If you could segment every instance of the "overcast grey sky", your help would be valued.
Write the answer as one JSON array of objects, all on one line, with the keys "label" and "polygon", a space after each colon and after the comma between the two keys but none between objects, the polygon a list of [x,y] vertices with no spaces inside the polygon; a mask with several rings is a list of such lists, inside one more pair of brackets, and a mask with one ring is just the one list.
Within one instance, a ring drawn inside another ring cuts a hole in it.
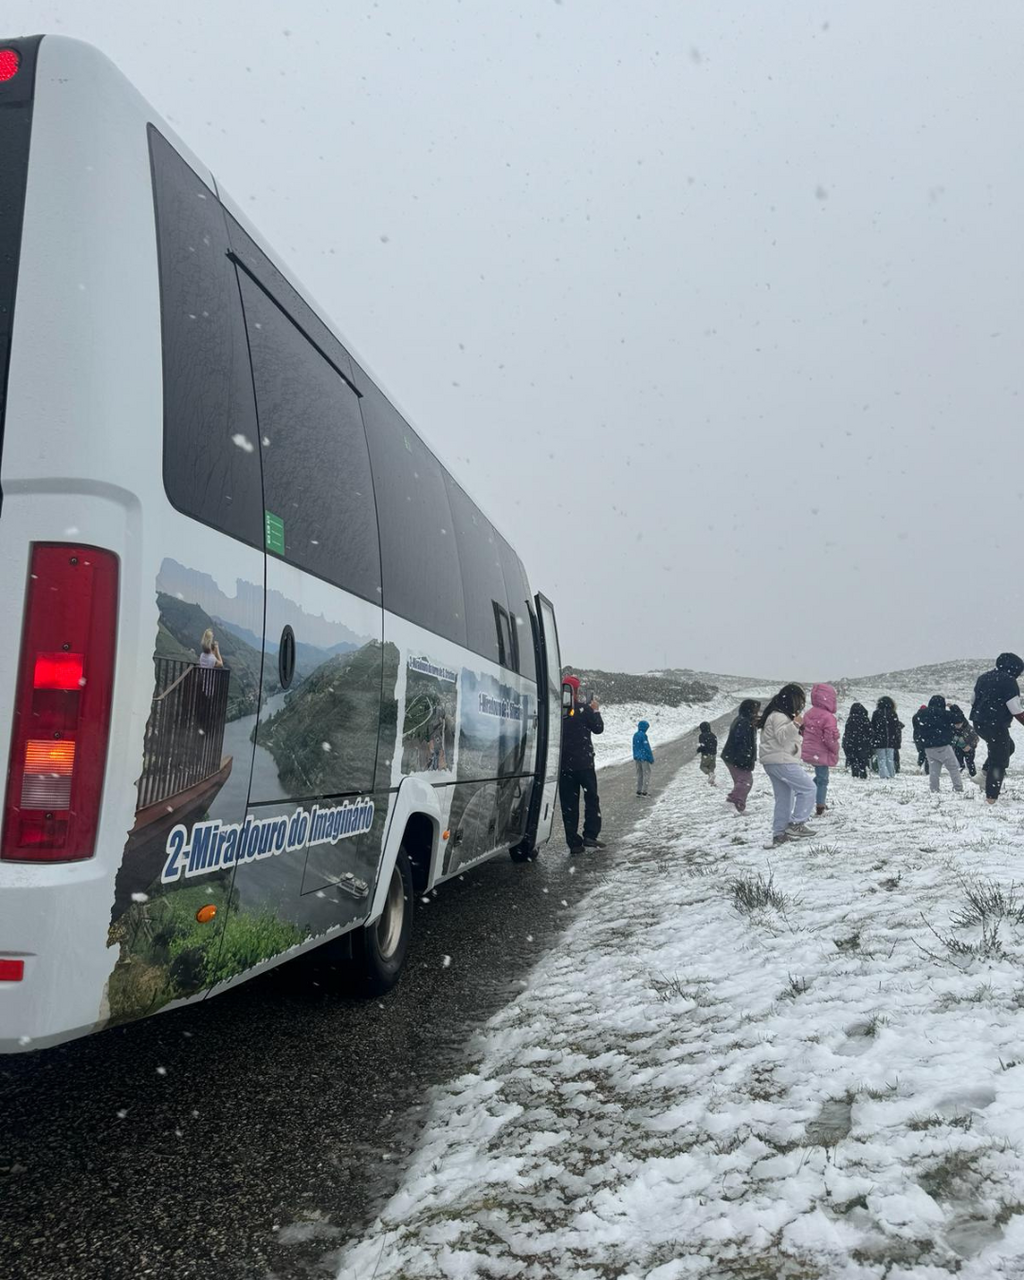
[{"label": "overcast grey sky", "polygon": [[174,5],[6,0],[1,21],[10,35],[53,30],[103,47],[200,155],[316,297],[433,447],[521,552],[534,586],[556,601],[565,661],[629,669],[671,664],[770,675],[855,674],[1024,646],[1017,570],[1024,506],[1020,460],[1023,183],[1016,132],[1024,111],[1024,9],[1014,0],[989,0],[983,7],[918,0],[780,4],[593,0],[388,0],[329,4],[178,0]]}]

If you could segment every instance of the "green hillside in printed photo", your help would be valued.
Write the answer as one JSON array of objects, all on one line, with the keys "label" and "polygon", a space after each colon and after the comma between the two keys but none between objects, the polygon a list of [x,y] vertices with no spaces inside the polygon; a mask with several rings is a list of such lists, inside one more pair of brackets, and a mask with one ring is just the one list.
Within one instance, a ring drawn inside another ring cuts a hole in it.
[{"label": "green hillside in printed photo", "polygon": [[[157,600],[160,616],[155,656],[187,661],[198,662],[202,635],[208,628],[214,632],[226,667],[231,671],[228,692],[227,721],[257,713],[259,696],[262,656],[259,651],[224,625],[215,621],[199,606],[164,593],[158,593]],[[271,696],[276,690],[276,677],[266,695]]]},{"label": "green hillside in printed photo", "polygon": [[291,794],[326,795],[368,790],[372,787],[380,713],[382,645],[374,640],[354,652],[336,655],[323,663],[289,695],[284,707],[259,727],[259,744],[270,752],[278,768],[281,783]]}]

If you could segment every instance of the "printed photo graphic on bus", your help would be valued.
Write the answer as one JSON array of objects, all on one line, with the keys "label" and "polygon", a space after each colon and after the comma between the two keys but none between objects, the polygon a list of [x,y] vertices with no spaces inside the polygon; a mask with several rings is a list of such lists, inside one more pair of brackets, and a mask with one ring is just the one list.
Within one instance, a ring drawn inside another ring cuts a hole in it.
[{"label": "printed photo graphic on bus", "polygon": [[455,766],[455,742],[458,713],[458,671],[423,656],[409,655],[406,665],[406,694],[402,741],[402,773],[431,772],[453,773]]},{"label": "printed photo graphic on bus", "polygon": [[[136,813],[117,874],[107,942],[119,952],[106,994],[113,1021],[134,1017],[238,975],[311,938],[354,921],[365,908],[383,836],[385,807],[372,799],[377,754],[389,778],[393,749],[378,743],[382,706],[394,706],[397,654],[385,665],[378,609],[320,582],[306,583],[301,602],[265,583],[262,555],[211,540],[199,527],[176,559],[165,558],[155,584],[156,623],[153,690],[137,787]],[[296,637],[294,674],[287,690],[279,683],[278,640],[286,623]],[[211,905],[217,910],[203,925],[195,911]]]},{"label": "printed photo graphic on bus", "polygon": [[459,735],[460,775],[470,777],[491,777],[520,771],[525,766],[527,731],[530,708],[528,695],[488,674],[464,668],[462,675],[463,703]]}]

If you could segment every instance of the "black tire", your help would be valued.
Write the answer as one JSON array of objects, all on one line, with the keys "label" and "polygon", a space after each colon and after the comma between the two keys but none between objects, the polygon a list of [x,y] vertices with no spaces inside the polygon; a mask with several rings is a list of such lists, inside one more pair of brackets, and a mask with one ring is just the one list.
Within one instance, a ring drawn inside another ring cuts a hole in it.
[{"label": "black tire", "polygon": [[409,858],[403,845],[399,851],[389,884],[383,912],[378,920],[356,931],[352,937],[352,984],[358,993],[368,997],[382,995],[394,987],[400,976],[410,942],[415,900],[413,880]]},{"label": "black tire", "polygon": [[538,855],[538,851],[536,847],[532,847],[528,845],[524,841],[509,849],[509,856],[514,863],[520,864],[535,861]]}]

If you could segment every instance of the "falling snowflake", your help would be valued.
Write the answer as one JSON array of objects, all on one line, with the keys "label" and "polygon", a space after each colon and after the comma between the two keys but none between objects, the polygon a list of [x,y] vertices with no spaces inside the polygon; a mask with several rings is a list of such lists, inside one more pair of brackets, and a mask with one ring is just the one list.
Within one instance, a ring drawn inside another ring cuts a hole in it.
[{"label": "falling snowflake", "polygon": [[255,446],[243,433],[236,433],[231,436],[232,443],[245,452],[250,453],[254,452]]}]

